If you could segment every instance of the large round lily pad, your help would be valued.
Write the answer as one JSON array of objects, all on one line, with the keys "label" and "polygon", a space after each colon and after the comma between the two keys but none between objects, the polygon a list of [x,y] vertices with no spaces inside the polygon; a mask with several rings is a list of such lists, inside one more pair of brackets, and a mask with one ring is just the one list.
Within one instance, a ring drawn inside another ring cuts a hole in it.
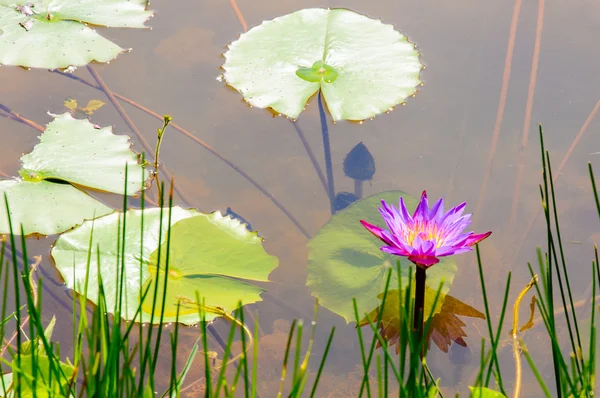
[{"label": "large round lily pad", "polygon": [[[277,266],[277,258],[267,255],[262,246],[262,238],[247,230],[243,224],[229,217],[223,217],[220,213],[206,214],[174,207],[172,211],[168,281],[164,322],[176,321],[177,302],[181,304],[179,321],[186,324],[198,323],[199,319],[196,291],[205,304],[230,311],[236,308],[238,301],[248,304],[259,300],[262,289],[240,279],[267,282],[270,271]],[[167,247],[168,214],[166,210],[161,220],[159,209],[131,210],[126,213],[124,291],[123,318],[134,321],[135,312],[141,304],[141,314],[135,321],[150,322],[156,281],[158,285],[157,303],[162,303]],[[68,287],[83,294],[87,267],[89,242],[93,227],[91,263],[89,268],[88,299],[96,303],[98,299],[98,279],[101,274],[105,290],[108,309],[112,312],[118,287],[119,237],[118,229],[124,218],[122,213],[115,213],[95,220],[62,235],[55,244],[51,254]],[[147,301],[140,303],[140,294],[150,285]],[[155,310],[154,323],[160,322],[160,305]],[[205,319],[210,320],[219,315],[207,311]],[[159,232],[162,227],[162,236],[159,242]]]},{"label": "large round lily pad", "polygon": [[93,61],[108,62],[125,50],[97,33],[87,24],[114,27],[144,28],[144,22],[154,13],[146,10],[147,0],[0,0],[0,64],[53,69],[85,65]]},{"label": "large round lily pad", "polygon": [[[255,232],[251,232],[237,219],[222,216],[218,211],[211,214],[182,220],[175,224],[171,231],[170,251],[165,241],[161,247],[159,263],[159,250],[154,251],[150,258],[150,279],[145,283],[154,292],[158,280],[158,301],[162,302],[167,251],[169,255],[168,283],[166,297],[165,315],[171,319],[176,315],[178,302],[180,306],[180,315],[185,322],[197,323],[199,308],[196,293],[200,299],[202,305],[222,308],[229,312],[237,308],[239,301],[244,305],[261,301],[260,294],[264,290],[246,281],[269,282],[268,276],[278,263],[277,258],[266,253],[262,244],[263,239]],[[148,296],[142,307],[145,312],[152,313],[152,299]],[[214,313],[205,312],[206,320],[216,318]],[[155,308],[155,315],[160,317],[160,311]]]},{"label": "large round lily pad", "polygon": [[301,10],[266,22],[241,35],[239,39],[231,44],[225,54],[224,77],[227,83],[243,94],[246,101],[252,105],[261,108],[270,108],[291,118],[297,118],[304,108],[307,101],[317,90],[321,89],[333,120],[363,120],[384,112],[397,105],[416,92],[422,67],[417,49],[403,34],[395,30],[393,26],[346,9],[315,9]]},{"label": "large round lily pad", "polygon": [[[124,294],[122,314],[125,319],[132,320],[139,305],[139,294],[141,286],[150,275],[146,264],[152,254],[166,238],[168,227],[168,211],[164,211],[161,219],[159,208],[143,210],[130,210],[126,213],[116,212],[92,221],[88,221],[59,237],[51,250],[51,255],[67,286],[83,295],[88,262],[88,251],[90,247],[90,235],[92,235],[89,270],[88,293],[87,298],[94,303],[98,303],[98,282],[101,275],[105,291],[107,307],[111,313],[115,307],[116,294],[118,289],[118,277],[121,261],[125,261],[124,274]],[[197,210],[188,210],[178,207],[172,207],[172,225],[182,219],[201,215]],[[124,249],[121,245],[122,227],[124,220],[126,224]],[[141,321],[149,322],[149,315],[143,312]],[[119,250],[125,250],[123,258]]]},{"label": "large round lily pad", "polygon": [[[354,321],[355,317],[352,298],[356,298],[361,319],[379,306],[381,297],[389,270],[393,269],[390,289],[398,289],[397,260],[401,262],[401,275],[402,289],[406,287],[409,275],[408,271],[411,264],[408,260],[385,253],[380,250],[381,242],[362,226],[359,220],[365,220],[376,225],[385,224],[378,210],[382,199],[396,203],[402,195],[409,211],[413,211],[418,203],[417,199],[399,191],[388,191],[364,198],[332,216],[331,220],[308,243],[309,257],[307,285],[314,296],[319,298],[320,304],[343,317],[348,322]],[[456,264],[451,257],[444,257],[433,267],[427,270],[426,285],[435,292],[443,281],[442,295],[447,293],[456,271]],[[428,295],[429,306],[424,313],[429,314],[434,296]],[[439,304],[433,313],[439,312]]]}]

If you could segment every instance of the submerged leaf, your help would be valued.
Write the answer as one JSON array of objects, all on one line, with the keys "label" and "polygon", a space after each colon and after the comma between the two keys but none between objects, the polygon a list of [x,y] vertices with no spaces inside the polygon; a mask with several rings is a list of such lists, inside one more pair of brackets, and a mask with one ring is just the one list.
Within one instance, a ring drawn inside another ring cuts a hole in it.
[{"label": "submerged leaf", "polygon": [[25,2],[24,0],[0,0],[0,29],[3,33],[0,37],[0,64],[51,69],[86,65],[92,61],[108,62],[125,50],[101,36],[88,25],[99,25],[113,27],[143,28],[146,20],[152,16],[152,12],[146,10],[147,0],[62,0]]},{"label": "submerged leaf", "polygon": [[[409,210],[414,210],[418,200],[400,191],[389,191],[371,196],[354,203],[347,208],[335,214],[331,219],[309,242],[309,259],[307,284],[313,296],[318,297],[320,304],[343,317],[348,323],[355,320],[352,299],[356,298],[360,317],[376,309],[380,305],[378,296],[384,291],[388,271],[392,270],[390,289],[398,289],[398,276],[396,270],[396,265],[399,258],[380,251],[380,242],[359,223],[361,219],[376,224],[382,221],[377,207],[383,198],[389,202],[398,202],[399,195],[403,197]],[[442,295],[447,293],[456,271],[456,262],[450,257],[440,258],[441,262],[428,270],[426,282],[429,288],[437,290],[443,280]],[[403,289],[407,285],[410,262],[404,260],[400,266]]]},{"label": "submerged leaf", "polygon": [[225,54],[224,77],[226,82],[244,95],[246,101],[259,108],[270,108],[291,118],[297,118],[304,108],[307,101],[317,90],[321,89],[333,120],[363,120],[388,110],[416,92],[416,87],[422,83],[419,78],[422,65],[419,59],[419,53],[403,34],[395,30],[393,26],[346,9],[325,9],[316,8],[302,10],[267,21],[245,33],[236,41],[230,44],[229,49]]},{"label": "submerged leaf", "polygon": [[[449,295],[442,294],[438,297],[435,310],[433,306],[438,291],[426,286],[424,309],[424,314],[428,317],[433,312],[427,341],[433,341],[442,352],[447,352],[450,345],[454,342],[464,347],[468,346],[463,338],[467,336],[463,329],[465,325],[457,316],[465,316],[486,319],[483,313]],[[396,345],[396,353],[400,351],[399,339],[403,325],[405,321],[401,316],[404,312],[404,307],[400,307],[401,301],[403,304],[405,297],[405,290],[399,297],[399,291],[395,289],[387,292],[385,307],[382,315],[380,305],[359,322],[358,326],[364,326],[369,324],[369,320],[376,324],[381,318],[381,334],[390,347]],[[379,295],[379,299],[383,299],[383,293]],[[381,346],[378,342],[377,347]]]}]

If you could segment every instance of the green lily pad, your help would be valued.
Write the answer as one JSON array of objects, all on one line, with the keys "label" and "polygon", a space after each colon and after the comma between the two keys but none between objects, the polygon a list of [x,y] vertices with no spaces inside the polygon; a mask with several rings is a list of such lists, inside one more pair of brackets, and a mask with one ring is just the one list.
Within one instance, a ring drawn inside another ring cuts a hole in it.
[{"label": "green lily pad", "polygon": [[[148,174],[140,163],[138,155],[131,150],[131,143],[128,136],[112,134],[112,127],[97,128],[87,120],[74,119],[69,112],[60,115],[56,115],[53,121],[49,123],[40,138],[40,143],[35,146],[32,152],[21,157],[22,167],[20,174],[25,180],[34,181],[45,179],[56,179],[76,184],[98,190],[121,194],[134,195],[144,187]],[[127,187],[125,187],[125,168],[126,164],[128,175]]]},{"label": "green lily pad", "polygon": [[87,24],[114,27],[144,28],[144,22],[154,14],[146,9],[147,0],[22,0],[0,0],[0,60],[0,64],[52,69],[73,66],[83,66],[93,61],[108,62],[125,50],[97,33]]},{"label": "green lily pad", "polygon": [[[166,297],[165,316],[174,319],[178,303],[180,304],[180,315],[184,323],[198,323],[198,310],[197,293],[203,305],[221,308],[229,312],[235,309],[240,301],[244,305],[261,301],[260,294],[265,290],[246,281],[269,282],[268,276],[278,263],[277,258],[266,253],[262,244],[263,240],[256,232],[251,232],[237,219],[222,216],[218,211],[207,215],[181,220],[172,227],[169,255],[168,283]],[[158,280],[158,302],[162,302],[167,248],[166,241],[160,249],[161,260],[158,262],[159,250],[154,251],[150,258],[150,279],[145,283],[153,291]],[[152,314],[152,298],[148,297],[141,308],[145,311]],[[204,314],[208,321],[218,316],[208,312]],[[160,309],[155,309],[155,316],[160,316]],[[160,264],[158,278],[156,263]]]},{"label": "green lily pad", "polygon": [[[91,234],[91,254],[87,298],[93,302],[98,304],[98,281],[101,275],[106,297],[107,309],[112,313],[115,307],[120,263],[125,261],[122,317],[127,320],[134,320],[134,315],[140,304],[139,295],[142,285],[150,276],[147,265],[151,255],[166,239],[168,227],[168,213],[166,209],[161,219],[159,208],[143,210],[130,210],[126,213],[116,212],[92,221],[88,221],[59,237],[51,250],[51,255],[67,286],[80,294],[84,294],[85,282]],[[188,210],[178,207],[172,207],[171,225],[183,219],[201,215],[197,210]],[[122,223],[126,223],[124,249],[120,246]],[[150,322],[150,315],[143,312],[135,321]],[[124,251],[124,259],[121,255],[119,248]],[[158,235],[162,229],[161,241]]]},{"label": "green lily pad", "polygon": [[296,71],[296,75],[304,80],[311,82],[319,82],[323,81],[326,83],[331,83],[336,80],[339,74],[335,69],[321,61],[316,61],[311,68],[301,68]]},{"label": "green lily pad", "polygon": [[420,73],[422,67],[416,47],[406,37],[391,26],[346,9],[324,9],[316,8],[302,10],[267,21],[245,33],[236,41],[230,44],[223,67],[225,82],[243,94],[247,103],[260,108],[270,108],[291,118],[297,118],[312,95],[321,89],[333,120],[363,120],[374,116],[404,102],[407,97],[414,94],[417,86],[421,84]]},{"label": "green lily pad", "polygon": [[25,236],[35,233],[43,235],[51,235],[66,231],[76,225],[81,224],[84,220],[105,215],[113,211],[112,209],[73,186],[68,184],[44,181],[34,182],[14,180],[0,181],[0,234],[9,234],[10,230],[4,199],[4,195],[6,195],[10,209],[13,233],[20,236],[20,225],[22,225]]},{"label": "green lily pad", "polygon": [[[26,235],[36,233],[45,235],[60,233],[88,219],[108,214],[113,210],[92,198],[76,187],[82,187],[122,194],[133,195],[143,189],[148,175],[139,161],[139,156],[131,150],[131,143],[128,136],[113,135],[111,127],[100,128],[91,124],[88,120],[75,120],[68,112],[57,116],[49,123],[33,151],[21,158],[22,166],[19,179],[0,181],[0,194],[6,193],[11,212],[14,233],[20,234],[19,224],[23,224]],[[3,196],[0,208],[0,234],[10,233]],[[125,168],[126,164],[128,175],[127,187],[125,189]]]},{"label": "green lily pad", "polygon": [[[352,298],[356,298],[361,319],[377,308],[380,303],[379,295],[384,291],[388,270],[393,269],[390,289],[398,289],[398,276],[396,270],[397,260],[401,261],[401,274],[402,289],[406,287],[408,280],[408,271],[411,264],[408,260],[390,255],[379,250],[383,244],[360,224],[361,219],[377,225],[385,225],[378,210],[381,200],[396,203],[402,195],[409,211],[413,211],[418,203],[417,199],[399,191],[389,191],[370,196],[354,203],[345,209],[335,214],[331,219],[308,244],[309,250],[308,274],[307,285],[314,296],[319,298],[320,304],[344,318],[348,322],[354,321],[355,317]],[[441,293],[446,295],[457,269],[455,261],[450,257],[442,257],[440,262],[427,271],[426,285],[435,292],[444,281]],[[439,312],[439,304],[433,314]]]}]

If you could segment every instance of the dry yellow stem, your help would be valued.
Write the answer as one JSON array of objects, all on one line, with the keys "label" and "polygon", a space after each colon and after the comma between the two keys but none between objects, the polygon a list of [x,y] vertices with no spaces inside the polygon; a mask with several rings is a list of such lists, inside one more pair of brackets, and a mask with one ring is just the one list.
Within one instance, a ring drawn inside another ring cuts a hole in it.
[{"label": "dry yellow stem", "polygon": [[511,332],[513,343],[513,351],[515,359],[516,374],[515,377],[515,388],[513,394],[513,398],[518,398],[520,394],[522,373],[521,365],[520,348],[518,337],[518,330],[519,307],[522,300],[529,290],[537,283],[538,278],[536,274],[520,293],[515,302],[513,309],[513,327]]}]

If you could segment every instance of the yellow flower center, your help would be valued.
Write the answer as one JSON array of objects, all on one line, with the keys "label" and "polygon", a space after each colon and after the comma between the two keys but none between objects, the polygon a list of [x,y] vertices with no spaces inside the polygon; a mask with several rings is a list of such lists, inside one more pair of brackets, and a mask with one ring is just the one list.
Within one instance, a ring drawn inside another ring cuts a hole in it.
[{"label": "yellow flower center", "polygon": [[421,239],[425,241],[435,241],[435,247],[438,248],[443,244],[442,231],[438,229],[438,225],[434,223],[424,222],[417,222],[412,225],[412,229],[405,231],[405,239],[409,246],[414,246],[414,241],[418,235]]}]

